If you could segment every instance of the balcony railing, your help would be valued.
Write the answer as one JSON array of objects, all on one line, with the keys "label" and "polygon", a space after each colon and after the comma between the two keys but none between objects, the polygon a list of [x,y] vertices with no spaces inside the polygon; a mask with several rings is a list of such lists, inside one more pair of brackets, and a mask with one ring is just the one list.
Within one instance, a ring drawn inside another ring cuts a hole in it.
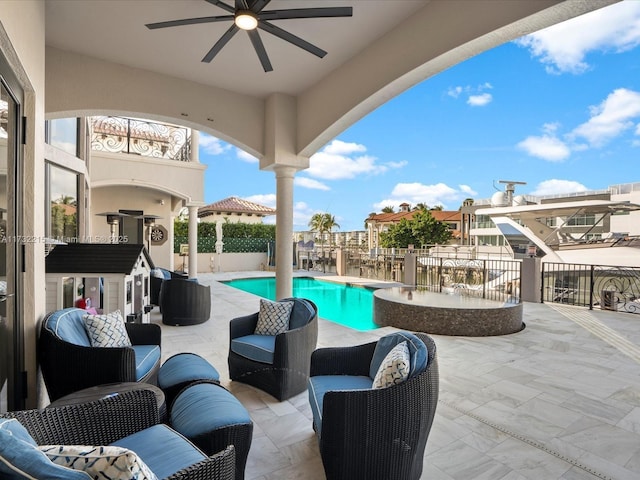
[{"label": "balcony railing", "polygon": [[92,117],[92,135],[91,142],[92,150],[105,152],[135,154],[147,157],[169,159],[179,161],[191,161],[190,129],[172,125],[128,118],[107,116],[108,117]]}]

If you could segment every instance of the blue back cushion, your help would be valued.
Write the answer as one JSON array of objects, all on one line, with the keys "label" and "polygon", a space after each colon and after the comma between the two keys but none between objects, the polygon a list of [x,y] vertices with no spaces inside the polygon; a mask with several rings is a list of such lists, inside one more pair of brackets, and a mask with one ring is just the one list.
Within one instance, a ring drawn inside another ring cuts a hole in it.
[{"label": "blue back cushion", "polygon": [[88,312],[82,309],[72,307],[53,312],[45,319],[45,328],[60,339],[73,344],[81,346],[91,346],[90,341],[85,329],[83,318]]},{"label": "blue back cushion", "polygon": [[36,443],[23,426],[16,419],[0,419],[0,478],[9,480],[31,478],[53,480],[90,480],[91,478],[88,474],[57,465],[50,461],[46,455],[38,449]]},{"label": "blue back cushion", "polygon": [[294,305],[289,320],[289,328],[290,330],[302,327],[310,322],[316,315],[316,309],[312,303],[308,300],[303,298],[287,298],[280,301],[294,301]]},{"label": "blue back cushion", "polygon": [[410,356],[410,370],[408,378],[412,378],[425,370],[428,362],[428,353],[427,348],[423,341],[413,334],[405,331],[401,331],[384,336],[378,340],[370,366],[370,378],[374,378],[382,362],[388,353],[398,344],[406,340]]}]

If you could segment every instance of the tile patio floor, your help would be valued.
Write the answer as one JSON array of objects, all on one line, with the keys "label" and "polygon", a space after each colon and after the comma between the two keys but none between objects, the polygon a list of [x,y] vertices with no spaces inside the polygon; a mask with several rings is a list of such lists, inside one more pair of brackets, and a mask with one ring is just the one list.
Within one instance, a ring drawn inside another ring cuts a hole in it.
[{"label": "tile patio floor", "polygon": [[[433,426],[427,444],[422,478],[432,480],[589,480],[593,479],[640,480],[640,316],[556,305],[525,303],[524,309],[525,330],[514,335],[481,338],[433,336],[437,344],[440,373],[440,398]],[[246,480],[320,480],[325,478],[315,436],[311,426],[311,412],[305,392],[283,403],[252,387],[229,381],[227,363],[229,319],[258,310],[259,298],[216,281],[239,277],[273,275],[265,272],[200,274],[199,281],[212,287],[212,315],[209,321],[201,325],[185,327],[163,326],[163,358],[182,351],[195,352],[206,358],[220,371],[222,383],[234,393],[249,411],[254,422],[254,434],[246,470]],[[360,332],[320,319],[318,347],[361,344],[376,339],[394,329],[387,327],[369,332]],[[162,323],[156,308],[152,313],[152,321]]]}]

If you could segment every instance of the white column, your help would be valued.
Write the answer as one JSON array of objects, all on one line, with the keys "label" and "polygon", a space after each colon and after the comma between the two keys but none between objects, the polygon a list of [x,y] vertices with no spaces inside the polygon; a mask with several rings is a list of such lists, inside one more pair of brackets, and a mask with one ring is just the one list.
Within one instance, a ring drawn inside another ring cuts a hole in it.
[{"label": "white column", "polygon": [[276,175],[276,267],[276,299],[292,297],[293,255],[293,191],[294,175],[297,169],[293,167],[275,165],[273,169]]},{"label": "white column", "polygon": [[189,247],[188,266],[188,272],[189,278],[197,278],[197,268],[198,250],[197,246],[198,230],[198,206],[188,206],[189,217],[188,232],[188,243]]},{"label": "white column", "polygon": [[199,131],[195,130],[191,130],[190,149],[190,157],[191,162],[199,163]]}]

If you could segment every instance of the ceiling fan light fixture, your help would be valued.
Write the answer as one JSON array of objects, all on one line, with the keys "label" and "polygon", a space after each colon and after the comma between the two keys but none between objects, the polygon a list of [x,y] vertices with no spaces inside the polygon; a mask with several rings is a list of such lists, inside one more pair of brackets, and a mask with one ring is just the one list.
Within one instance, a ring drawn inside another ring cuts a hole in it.
[{"label": "ceiling fan light fixture", "polygon": [[257,27],[258,23],[258,19],[256,15],[252,12],[248,10],[238,10],[235,15],[234,21],[237,27],[244,30],[253,30]]}]

